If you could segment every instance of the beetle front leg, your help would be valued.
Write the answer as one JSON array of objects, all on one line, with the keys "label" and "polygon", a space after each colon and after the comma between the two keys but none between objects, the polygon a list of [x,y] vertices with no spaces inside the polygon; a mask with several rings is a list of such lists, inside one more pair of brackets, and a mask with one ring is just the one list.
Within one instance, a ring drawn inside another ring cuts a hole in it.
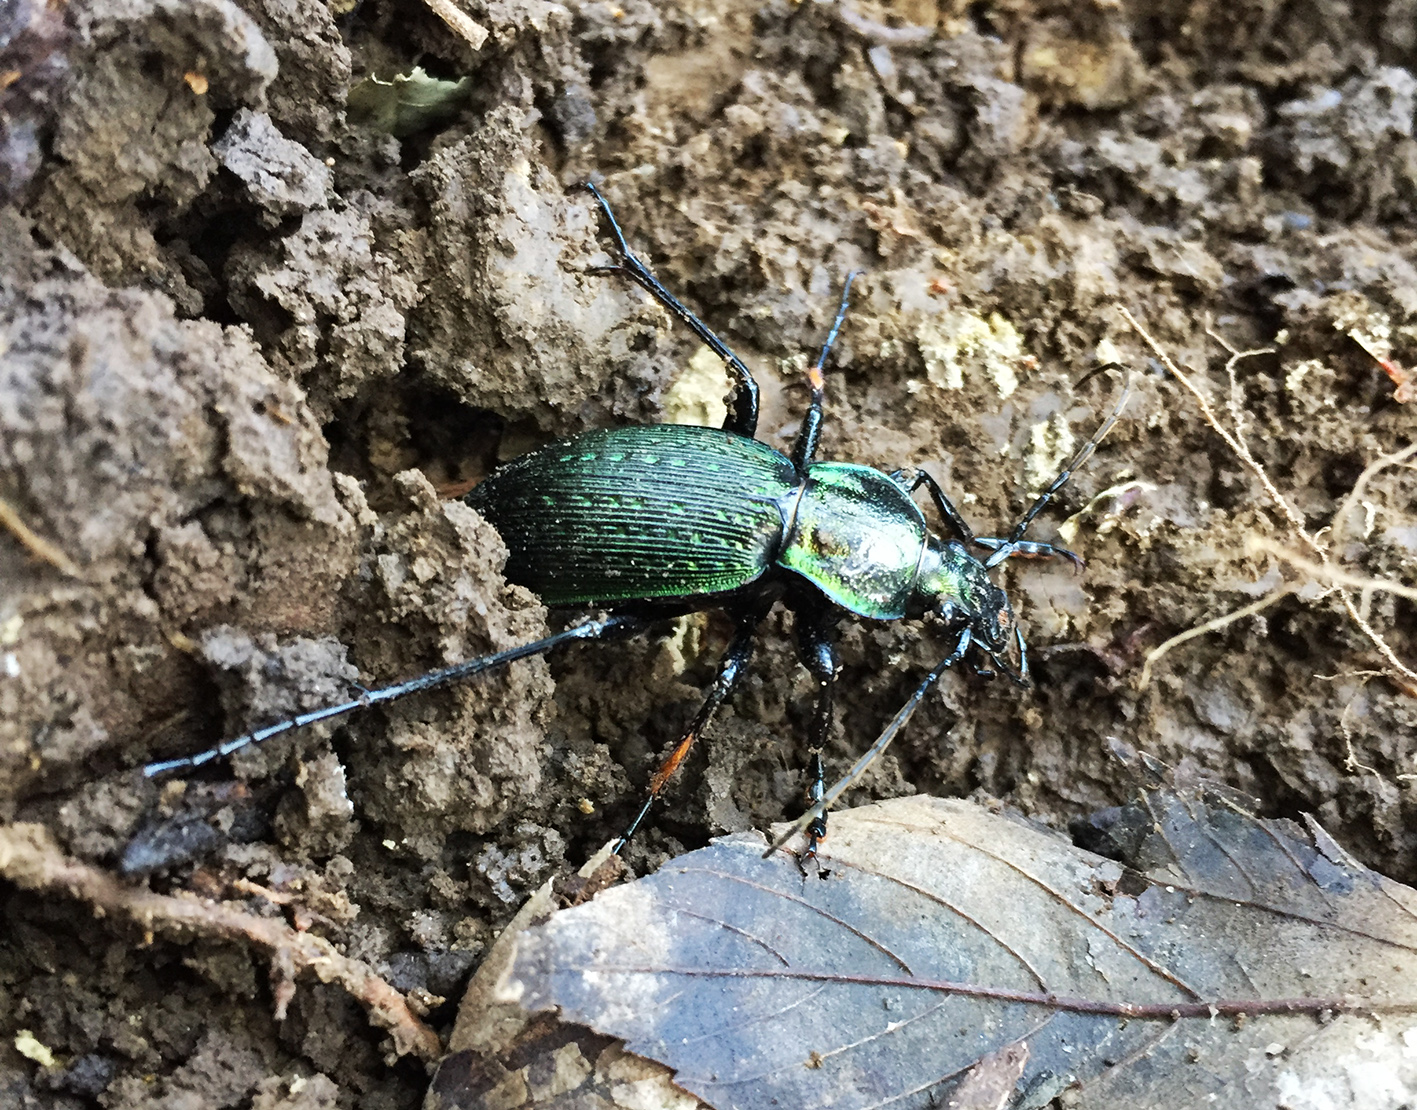
[{"label": "beetle front leg", "polygon": [[687,730],[663,761],[651,780],[646,798],[641,808],[613,849],[616,854],[621,851],[648,814],[654,802],[678,769],[719,708],[731,693],[745,671],[752,654],[754,637],[763,614],[755,612],[739,618],[738,629],[720,664],[716,679]]},{"label": "beetle front leg", "polygon": [[[834,710],[834,685],[840,671],[839,659],[833,640],[835,630],[834,621],[824,614],[805,614],[799,614],[798,638],[800,659],[817,682],[817,696],[808,741],[810,783],[807,792],[807,800],[810,807],[816,808],[825,796],[825,777],[823,753],[829,737]],[[818,845],[826,837],[826,817],[824,812],[807,827],[808,847],[799,860],[799,865],[816,858]]]},{"label": "beetle front leg", "polygon": [[[961,542],[979,544],[984,542],[975,538],[972,530],[932,475],[920,468],[914,468],[912,478],[907,488],[912,494],[923,485],[927,487],[932,500],[941,516]],[[901,481],[908,471],[897,470],[890,476],[897,481]]]}]

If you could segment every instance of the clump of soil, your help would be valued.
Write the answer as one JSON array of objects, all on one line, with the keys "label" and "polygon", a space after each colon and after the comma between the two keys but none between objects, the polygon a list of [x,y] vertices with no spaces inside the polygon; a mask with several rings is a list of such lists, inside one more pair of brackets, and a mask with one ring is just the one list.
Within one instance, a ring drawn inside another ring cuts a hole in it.
[{"label": "clump of soil", "polygon": [[[1121,422],[1030,533],[1078,549],[1087,570],[1018,561],[1000,572],[1027,630],[1034,686],[952,672],[858,793],[991,796],[1057,827],[1128,792],[1107,753],[1112,738],[1255,797],[1267,815],[1314,813],[1355,856],[1401,881],[1417,881],[1417,618],[1417,474],[1410,457],[1374,468],[1414,439],[1411,363],[1417,360],[1415,46],[1408,23],[1339,3],[1300,21],[1232,5],[842,4],[467,3],[456,27],[416,3],[284,4],[268,0],[22,0],[0,26],[0,726],[0,900],[0,1103],[22,1106],[417,1107],[432,1033],[447,1032],[465,978],[528,892],[623,829],[658,758],[689,720],[732,629],[710,613],[648,638],[580,648],[257,746],[174,783],[143,781],[133,769],[390,680],[539,637],[564,618],[500,579],[501,539],[451,494],[530,446],[592,426],[684,418],[688,395],[723,392],[692,337],[629,284],[594,271],[614,259],[582,180],[597,179],[639,252],[753,366],[765,393],[760,438],[788,447],[807,398],[802,371],[830,321],[845,273],[862,269],[828,382],[823,457],[932,471],[981,535],[1004,534],[1114,403],[1115,378],[1086,372],[1111,361],[1132,368],[1134,395]],[[790,618],[767,622],[753,671],[627,854],[639,871],[723,831],[765,826],[799,807],[811,684],[796,663]],[[949,646],[930,625],[845,622],[832,770],[847,766]],[[1197,384],[1250,460],[1218,434],[1162,355]],[[189,890],[226,907],[224,921],[174,918]],[[305,975],[307,943],[346,961],[329,983]],[[1243,615],[1149,660],[1169,637],[1238,611]]]}]

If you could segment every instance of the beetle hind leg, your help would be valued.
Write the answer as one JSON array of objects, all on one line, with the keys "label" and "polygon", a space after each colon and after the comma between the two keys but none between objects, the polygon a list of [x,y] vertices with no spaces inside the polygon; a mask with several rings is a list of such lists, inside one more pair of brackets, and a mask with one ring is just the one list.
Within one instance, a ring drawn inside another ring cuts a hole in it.
[{"label": "beetle hind leg", "polygon": [[646,623],[637,616],[611,615],[584,621],[541,639],[425,673],[413,679],[373,689],[360,686],[358,697],[292,716],[226,741],[214,747],[188,756],[148,763],[141,770],[145,778],[156,778],[173,772],[193,770],[244,748],[296,729],[349,715],[374,705],[395,701],[416,693],[445,686],[487,671],[498,669],[518,660],[540,655],[567,642],[600,639],[639,631]]}]

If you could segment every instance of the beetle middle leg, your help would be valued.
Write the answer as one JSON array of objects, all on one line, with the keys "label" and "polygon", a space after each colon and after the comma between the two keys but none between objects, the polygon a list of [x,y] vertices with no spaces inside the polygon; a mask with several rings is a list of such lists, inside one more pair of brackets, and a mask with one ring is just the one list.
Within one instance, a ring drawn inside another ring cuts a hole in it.
[{"label": "beetle middle leg", "polygon": [[648,814],[655,801],[683,762],[722,704],[731,693],[746,670],[752,654],[756,632],[764,614],[756,609],[738,616],[738,628],[720,663],[718,673],[701,706],[687,729],[652,777],[645,802],[612,850],[617,853],[621,851]]},{"label": "beetle middle leg", "polygon": [[750,438],[755,436],[759,410],[759,389],[751,372],[731,348],[667,289],[632,251],[608,203],[593,183],[587,182],[583,185],[594,197],[607,221],[621,259],[617,265],[596,268],[598,272],[621,274],[638,284],[658,302],[693,331],[725,364],[734,379],[723,429]]}]

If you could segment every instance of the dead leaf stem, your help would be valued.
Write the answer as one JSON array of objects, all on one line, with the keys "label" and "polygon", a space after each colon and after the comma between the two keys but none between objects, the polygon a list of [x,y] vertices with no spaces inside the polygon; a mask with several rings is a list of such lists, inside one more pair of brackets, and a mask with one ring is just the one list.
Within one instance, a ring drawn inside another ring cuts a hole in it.
[{"label": "dead leaf stem", "polygon": [[1140,1003],[1077,997],[1042,991],[1029,991],[972,983],[919,977],[864,974],[791,968],[712,968],[688,966],[657,966],[596,964],[583,966],[567,965],[557,969],[563,973],[674,975],[696,978],[780,979],[917,990],[1043,1007],[1053,1011],[1133,1019],[1172,1021],[1182,1019],[1274,1015],[1341,1013],[1364,1014],[1417,1012],[1417,998],[1385,1001],[1349,996],[1235,999],[1219,998],[1211,1000]]}]

